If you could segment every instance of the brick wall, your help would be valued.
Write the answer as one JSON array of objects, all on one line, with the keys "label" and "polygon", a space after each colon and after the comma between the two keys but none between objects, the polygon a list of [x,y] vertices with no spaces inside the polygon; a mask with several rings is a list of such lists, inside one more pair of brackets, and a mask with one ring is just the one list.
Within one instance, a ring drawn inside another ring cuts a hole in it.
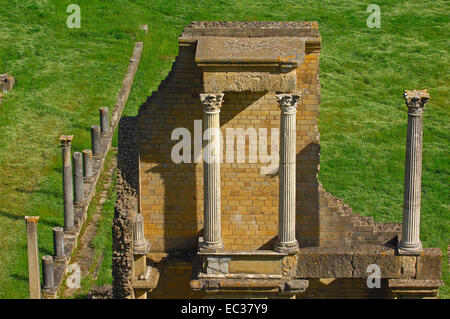
[{"label": "brick wall", "polygon": [[[139,115],[140,149],[140,190],[141,210],[144,216],[146,237],[151,241],[153,251],[189,250],[194,249],[203,226],[203,172],[201,163],[174,164],[170,157],[172,147],[178,142],[170,139],[172,131],[178,127],[184,127],[194,133],[194,121],[203,119],[202,106],[198,96],[202,91],[202,74],[194,62],[195,46],[180,46],[180,51],[169,76],[142,108]],[[221,186],[222,232],[225,245],[227,249],[271,249],[277,233],[278,205],[278,175],[261,175],[260,168],[269,164],[249,163],[248,152],[249,141],[247,137],[245,163],[221,163]],[[319,159],[317,116],[320,102],[320,87],[318,79],[318,51],[306,55],[305,63],[298,70],[298,87],[305,93],[297,111],[297,194],[297,222],[298,238],[301,245],[317,245],[319,233],[317,178]],[[270,129],[280,127],[280,110],[274,93],[263,93],[226,92],[220,115],[222,132],[225,136],[226,128],[256,128],[268,128],[268,148],[270,153]]]}]

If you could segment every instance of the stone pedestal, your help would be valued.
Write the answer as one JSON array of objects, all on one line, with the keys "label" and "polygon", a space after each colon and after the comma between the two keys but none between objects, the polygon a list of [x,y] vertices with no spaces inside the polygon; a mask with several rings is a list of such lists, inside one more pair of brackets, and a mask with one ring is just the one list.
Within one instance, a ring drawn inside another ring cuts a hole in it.
[{"label": "stone pedestal", "polygon": [[27,233],[28,260],[29,287],[30,295],[30,299],[41,299],[40,275],[38,255],[37,228],[39,216],[25,216]]},{"label": "stone pedestal", "polygon": [[299,247],[296,239],[295,226],[296,202],[296,115],[298,102],[300,98],[298,94],[277,94],[276,96],[281,108],[280,154],[279,177],[279,226],[278,239],[275,245],[275,251],[293,253],[297,251]]},{"label": "stone pedestal", "polygon": [[205,127],[204,130],[204,138],[207,142],[204,151],[204,240],[201,247],[203,249],[219,249],[223,248],[221,229],[220,184],[220,159],[222,155],[220,153],[221,148],[220,129],[220,119],[219,114],[224,94],[200,94],[200,98],[203,104],[204,120]]},{"label": "stone pedestal", "polygon": [[408,119],[406,149],[405,174],[404,191],[403,222],[402,238],[398,245],[398,253],[402,255],[419,255],[422,251],[422,245],[420,239],[420,212],[421,190],[422,158],[423,117],[422,116],[425,105],[429,99],[429,95],[427,91],[414,90],[412,91],[405,91],[404,95],[408,109]]}]

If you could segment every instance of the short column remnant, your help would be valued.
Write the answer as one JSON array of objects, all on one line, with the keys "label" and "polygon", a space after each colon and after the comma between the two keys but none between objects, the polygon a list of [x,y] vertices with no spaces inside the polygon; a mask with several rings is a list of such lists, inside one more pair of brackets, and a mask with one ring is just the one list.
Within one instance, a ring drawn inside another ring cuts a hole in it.
[{"label": "short column remnant", "polygon": [[422,158],[423,120],[423,113],[425,106],[429,99],[429,93],[425,90],[413,90],[411,91],[405,90],[404,95],[408,109],[408,119],[406,149],[405,174],[404,189],[403,221],[402,238],[398,245],[398,253],[401,255],[420,255],[422,251],[422,245],[420,239],[420,217]]},{"label": "short column remnant", "polygon": [[74,204],[79,207],[83,204],[84,200],[84,194],[83,175],[83,171],[82,154],[79,152],[74,152],[73,154],[74,170],[73,169],[74,175],[73,173],[74,181]]},{"label": "short column remnant", "polygon": [[206,94],[200,94],[200,98],[203,106],[205,129],[204,138],[209,145],[205,147],[203,159],[204,161],[204,238],[201,249],[222,249],[223,245],[221,229],[220,184],[220,160],[221,156],[220,119],[219,115],[224,95],[225,94],[217,94],[210,93]]},{"label": "short column remnant", "polygon": [[99,109],[100,113],[100,121],[101,135],[104,136],[108,134],[109,132],[109,111],[108,107],[102,107]]},{"label": "short column remnant", "polygon": [[38,255],[37,232],[37,228],[39,216],[25,216],[27,235],[28,257],[29,286],[30,299],[41,299],[40,275]]},{"label": "short column remnant", "polygon": [[65,258],[64,243],[64,235],[63,228],[61,227],[55,227],[51,230],[53,230],[53,239],[54,257],[55,261],[62,260]]},{"label": "short column remnant", "polygon": [[99,157],[101,154],[101,141],[100,126],[96,125],[92,125],[94,126],[91,126],[91,137],[92,153],[94,157]]},{"label": "short column remnant", "polygon": [[63,181],[64,203],[64,230],[70,232],[75,229],[74,222],[74,214],[73,191],[72,176],[71,153],[71,142],[73,138],[73,135],[61,135],[60,140],[62,149],[63,171]]},{"label": "short column remnant", "polygon": [[14,86],[15,82],[15,78],[14,77],[7,74],[0,74],[0,92],[3,93],[7,93],[7,92],[12,90]]},{"label": "short column remnant", "polygon": [[141,214],[137,214],[134,223],[134,237],[134,248],[135,252],[138,252],[142,250],[146,250],[148,244],[144,236],[144,224],[143,217]]},{"label": "short column remnant", "polygon": [[54,270],[53,257],[48,255],[42,257],[42,261],[43,283],[43,291],[44,295],[51,295],[55,293]]},{"label": "short column remnant", "polygon": [[94,177],[93,168],[93,158],[92,151],[88,149],[82,151],[83,155],[83,176],[85,181],[90,182],[92,181]]},{"label": "short column remnant", "polygon": [[282,252],[293,253],[298,251],[299,246],[296,237],[295,226],[296,204],[296,115],[298,103],[300,96],[295,94],[277,94],[276,97],[281,109],[280,152],[279,177],[279,219],[278,223],[279,227],[278,238],[275,247],[275,251]]},{"label": "short column remnant", "polygon": [[134,257],[133,270],[134,274],[133,275],[134,292],[135,298],[140,299],[147,299],[147,294],[150,289],[151,284],[147,283],[150,279],[152,272],[152,267],[147,266],[146,257],[150,250],[150,243],[145,239],[144,234],[144,222],[142,214],[137,214],[133,222],[133,253]]}]

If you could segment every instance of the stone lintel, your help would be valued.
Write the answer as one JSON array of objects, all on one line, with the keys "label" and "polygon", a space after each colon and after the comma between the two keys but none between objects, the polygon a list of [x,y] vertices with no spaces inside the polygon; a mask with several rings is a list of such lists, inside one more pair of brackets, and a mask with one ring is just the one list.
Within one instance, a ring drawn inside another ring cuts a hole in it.
[{"label": "stone lintel", "polygon": [[198,291],[203,290],[206,292],[229,292],[238,293],[242,292],[263,293],[290,294],[294,295],[305,291],[309,285],[309,281],[302,279],[265,278],[257,278],[259,279],[244,277],[246,278],[202,278],[191,280],[190,285],[193,290]]},{"label": "stone lintel", "polygon": [[287,93],[296,91],[297,81],[297,77],[295,69],[279,70],[272,72],[269,70],[264,71],[257,68],[253,70],[244,71],[232,71],[234,70],[224,71],[223,68],[215,70],[212,66],[211,68],[204,68],[203,79],[204,90],[210,92],[274,92]]},{"label": "stone lintel", "polygon": [[226,64],[268,64],[291,65],[294,69],[303,63],[305,54],[305,40],[301,38],[289,37],[242,38],[228,37],[210,37],[206,38],[200,38],[197,43],[195,62],[199,64],[217,63]]}]

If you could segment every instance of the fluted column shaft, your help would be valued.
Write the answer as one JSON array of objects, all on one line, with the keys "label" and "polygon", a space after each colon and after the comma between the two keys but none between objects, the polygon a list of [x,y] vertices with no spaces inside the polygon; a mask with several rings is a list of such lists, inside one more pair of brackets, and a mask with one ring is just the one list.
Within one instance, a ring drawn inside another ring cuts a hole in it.
[{"label": "fluted column shaft", "polygon": [[279,228],[278,235],[278,239],[275,246],[275,250],[281,252],[294,252],[298,250],[298,243],[296,239],[295,223],[296,207],[296,115],[298,102],[300,97],[294,94],[276,94],[281,110],[280,154],[279,173],[279,217],[278,224]]},{"label": "fluted column shaft", "polygon": [[398,246],[399,254],[406,255],[419,255],[422,251],[422,245],[420,239],[420,222],[421,188],[422,162],[423,113],[424,108],[429,99],[429,95],[426,90],[422,91],[405,91],[404,95],[408,109],[408,118],[406,148],[405,173],[404,188],[403,223],[402,238]]},{"label": "fluted column shaft", "polygon": [[220,190],[220,152],[221,148],[220,127],[220,110],[223,98],[223,94],[200,94],[200,98],[203,104],[205,130],[204,137],[205,141],[204,156],[204,213],[204,240],[201,248],[208,249],[218,249],[223,248],[222,234],[221,229],[221,213]]}]

